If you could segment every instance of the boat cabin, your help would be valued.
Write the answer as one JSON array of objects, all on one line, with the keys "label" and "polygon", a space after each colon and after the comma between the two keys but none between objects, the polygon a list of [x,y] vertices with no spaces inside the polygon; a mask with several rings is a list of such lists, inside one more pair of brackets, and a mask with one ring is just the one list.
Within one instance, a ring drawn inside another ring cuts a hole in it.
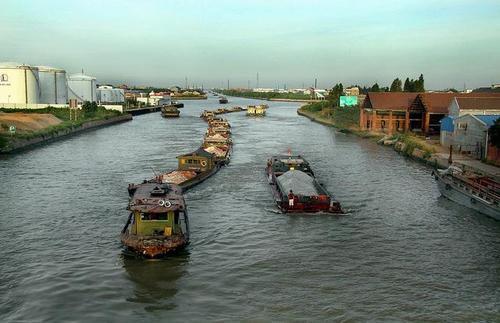
[{"label": "boat cabin", "polygon": [[188,154],[182,155],[177,157],[178,161],[178,170],[192,170],[196,171],[201,172],[209,171],[215,167],[215,155],[206,151],[201,147],[194,152]]},{"label": "boat cabin", "polygon": [[279,176],[284,173],[290,170],[299,170],[311,176],[314,176],[314,174],[310,167],[309,163],[303,158],[299,155],[295,156],[279,155],[281,156],[274,156],[268,161],[268,165],[271,166],[273,171],[276,176]]},{"label": "boat cabin", "polygon": [[168,237],[181,234],[188,234],[188,223],[186,209],[184,200],[178,187],[170,184],[150,183],[143,183],[133,187],[133,194],[128,208],[132,212],[128,229],[130,234],[138,236],[148,236],[146,237],[157,236]]}]

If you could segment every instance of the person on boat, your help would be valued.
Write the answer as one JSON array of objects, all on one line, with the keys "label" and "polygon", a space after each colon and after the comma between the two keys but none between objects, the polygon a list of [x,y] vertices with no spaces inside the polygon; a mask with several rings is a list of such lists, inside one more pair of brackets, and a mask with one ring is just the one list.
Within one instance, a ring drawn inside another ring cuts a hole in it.
[{"label": "person on boat", "polygon": [[294,207],[294,197],[295,197],[292,190],[291,189],[288,195],[288,197],[289,207],[292,208]]}]

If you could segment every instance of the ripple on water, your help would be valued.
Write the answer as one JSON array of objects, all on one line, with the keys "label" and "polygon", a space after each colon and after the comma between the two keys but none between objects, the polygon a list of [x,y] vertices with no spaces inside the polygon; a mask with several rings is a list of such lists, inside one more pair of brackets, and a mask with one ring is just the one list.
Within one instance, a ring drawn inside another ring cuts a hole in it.
[{"label": "ripple on water", "polygon": [[[3,212],[0,218],[1,321],[157,321],[246,320],[427,321],[495,321],[499,320],[500,224],[441,198],[428,169],[370,141],[339,133],[296,115],[296,104],[271,102],[266,118],[248,118],[243,114],[229,114],[235,145],[231,164],[186,194],[191,220],[192,242],[184,252],[162,261],[145,261],[123,255],[118,235],[126,220],[127,184],[151,177],[154,171],[176,168],[176,156],[196,149],[207,126],[198,116],[204,108],[216,108],[218,104],[212,96],[208,101],[187,102],[178,120],[163,120],[158,113],[138,116],[133,121],[87,133],[0,160],[0,203]],[[267,157],[289,150],[306,156],[320,180],[350,212],[348,216],[278,215],[263,170]],[[256,101],[231,98],[231,105],[246,105]]]}]

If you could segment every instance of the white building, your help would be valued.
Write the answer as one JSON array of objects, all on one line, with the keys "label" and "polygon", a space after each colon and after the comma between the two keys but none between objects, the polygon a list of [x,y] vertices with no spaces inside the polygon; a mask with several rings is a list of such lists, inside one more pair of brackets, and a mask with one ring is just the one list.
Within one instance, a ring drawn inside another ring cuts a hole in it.
[{"label": "white building", "polygon": [[106,85],[102,85],[97,88],[96,93],[97,101],[101,103],[112,103],[110,104],[123,103],[125,100],[125,94],[123,89],[114,88],[111,86]]},{"label": "white building", "polygon": [[490,97],[485,97],[483,93],[483,96],[479,97],[457,97],[453,98],[448,108],[449,116],[455,118],[466,114],[477,115],[500,115],[500,96],[498,95]]}]

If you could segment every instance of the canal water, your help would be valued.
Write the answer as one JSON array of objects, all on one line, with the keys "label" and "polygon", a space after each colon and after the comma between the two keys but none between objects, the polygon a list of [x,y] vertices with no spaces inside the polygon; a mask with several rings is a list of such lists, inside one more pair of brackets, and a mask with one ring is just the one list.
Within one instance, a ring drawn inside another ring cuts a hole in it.
[{"label": "canal water", "polygon": [[[219,106],[214,96],[207,101],[187,101],[179,119],[162,119],[159,113],[137,116],[133,121],[85,133],[32,150],[0,159],[0,321],[93,321],[97,322],[251,320],[425,321],[500,321],[500,223],[441,198],[428,168],[400,156],[392,150],[312,122],[296,115],[297,103],[271,103],[266,118],[249,118],[241,113],[226,115],[233,127],[234,152],[231,165],[186,194],[191,220],[192,242],[184,253],[162,261],[145,261],[122,256],[119,234],[127,218],[127,184],[152,177],[154,172],[176,168],[175,156],[192,151],[200,145],[206,125],[199,117],[202,108],[215,108]],[[314,215],[283,215],[277,213],[263,172],[267,157],[288,150],[306,155],[320,180],[341,202],[349,214],[342,216]],[[230,98],[229,106],[253,104],[253,100]]]}]

